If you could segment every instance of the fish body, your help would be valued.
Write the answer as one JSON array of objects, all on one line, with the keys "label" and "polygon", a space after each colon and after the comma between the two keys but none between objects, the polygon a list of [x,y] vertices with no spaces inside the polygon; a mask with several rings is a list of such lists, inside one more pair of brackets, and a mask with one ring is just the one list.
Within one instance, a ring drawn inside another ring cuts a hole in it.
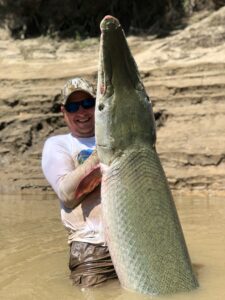
[{"label": "fish body", "polygon": [[151,295],[168,294],[185,291],[189,291],[197,287],[198,283],[193,271],[190,259],[176,209],[165,174],[155,148],[156,138],[156,133],[154,117],[150,100],[141,81],[137,66],[129,49],[124,33],[118,20],[111,16],[106,16],[101,23],[101,35],[98,78],[97,98],[95,116],[95,130],[97,151],[101,164],[103,173],[101,190],[103,219],[107,241],[114,265],[121,284],[124,288]]}]

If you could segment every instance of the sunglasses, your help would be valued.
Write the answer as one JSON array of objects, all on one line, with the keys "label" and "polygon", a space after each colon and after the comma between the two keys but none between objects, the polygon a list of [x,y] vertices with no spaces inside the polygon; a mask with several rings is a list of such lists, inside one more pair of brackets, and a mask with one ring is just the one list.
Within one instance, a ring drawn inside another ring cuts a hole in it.
[{"label": "sunglasses", "polygon": [[85,109],[89,109],[95,106],[95,100],[97,99],[93,98],[88,98],[81,101],[77,102],[70,102],[68,103],[64,106],[67,112],[72,113],[76,112],[78,111],[80,106],[81,106]]}]

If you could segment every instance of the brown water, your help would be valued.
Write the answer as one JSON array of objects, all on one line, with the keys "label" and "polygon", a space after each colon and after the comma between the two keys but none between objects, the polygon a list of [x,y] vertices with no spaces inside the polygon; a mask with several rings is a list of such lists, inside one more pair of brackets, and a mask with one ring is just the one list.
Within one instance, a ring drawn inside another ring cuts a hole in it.
[{"label": "brown water", "polygon": [[185,198],[177,197],[176,203],[191,258],[198,276],[200,286],[198,290],[189,293],[160,297],[145,296],[123,290],[117,281],[112,282],[95,289],[80,290],[72,285],[69,279],[69,272],[67,268],[68,256],[68,250],[66,233],[59,218],[59,206],[55,197],[44,195],[28,195],[22,196],[14,195],[0,196],[0,300],[13,299],[23,300],[30,299],[67,299],[108,300],[112,299],[121,300],[142,300],[146,299],[169,300],[225,300],[225,199],[220,198],[200,197]]}]

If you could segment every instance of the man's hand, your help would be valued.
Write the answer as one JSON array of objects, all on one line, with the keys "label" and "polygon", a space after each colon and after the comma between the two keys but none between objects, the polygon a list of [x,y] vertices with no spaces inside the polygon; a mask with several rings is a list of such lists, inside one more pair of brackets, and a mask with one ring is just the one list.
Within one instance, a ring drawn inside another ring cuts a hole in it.
[{"label": "man's hand", "polygon": [[86,166],[90,169],[90,165],[91,167],[91,169],[80,182],[76,189],[75,196],[75,198],[79,199],[80,198],[92,192],[101,182],[102,175],[101,172],[99,163],[99,159],[97,153],[97,151],[94,151],[88,158],[84,163],[83,166],[87,165]]},{"label": "man's hand", "polygon": [[100,167],[98,166],[90,172],[79,184],[76,190],[75,195],[76,198],[81,198],[81,197],[90,193],[101,183],[102,173],[101,175]]},{"label": "man's hand", "polygon": [[101,179],[102,175],[100,169],[99,160],[96,150],[90,156],[79,165],[72,171],[62,178],[60,182],[60,191],[59,195],[65,206],[66,207],[72,209],[81,203],[87,195],[95,190],[97,186],[101,183]]}]

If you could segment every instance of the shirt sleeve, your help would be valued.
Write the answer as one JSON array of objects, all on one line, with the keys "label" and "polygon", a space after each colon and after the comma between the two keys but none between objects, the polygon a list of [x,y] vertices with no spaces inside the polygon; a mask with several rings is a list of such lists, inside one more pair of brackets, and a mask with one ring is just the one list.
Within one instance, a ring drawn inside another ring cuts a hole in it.
[{"label": "shirt sleeve", "polygon": [[66,146],[66,143],[59,140],[58,141],[52,138],[50,138],[45,142],[42,154],[42,169],[45,177],[51,186],[58,196],[60,199],[60,181],[68,174],[73,171],[75,167],[73,159],[68,150]]},{"label": "shirt sleeve", "polygon": [[[58,196],[60,200],[64,203],[65,207],[69,208],[73,208],[80,203],[83,193],[81,192],[79,193],[80,197],[76,196],[76,192],[79,185],[82,181],[90,172],[94,170],[95,166],[99,163],[97,156],[89,157],[84,163],[80,165],[75,168],[75,164],[73,159],[67,147],[68,147],[67,143],[60,140],[56,140],[53,138],[51,138],[46,141],[43,149],[42,160],[42,166],[43,172],[47,180],[50,184]],[[93,185],[93,189],[96,187]],[[92,188],[91,190],[88,192],[92,192]]]}]

